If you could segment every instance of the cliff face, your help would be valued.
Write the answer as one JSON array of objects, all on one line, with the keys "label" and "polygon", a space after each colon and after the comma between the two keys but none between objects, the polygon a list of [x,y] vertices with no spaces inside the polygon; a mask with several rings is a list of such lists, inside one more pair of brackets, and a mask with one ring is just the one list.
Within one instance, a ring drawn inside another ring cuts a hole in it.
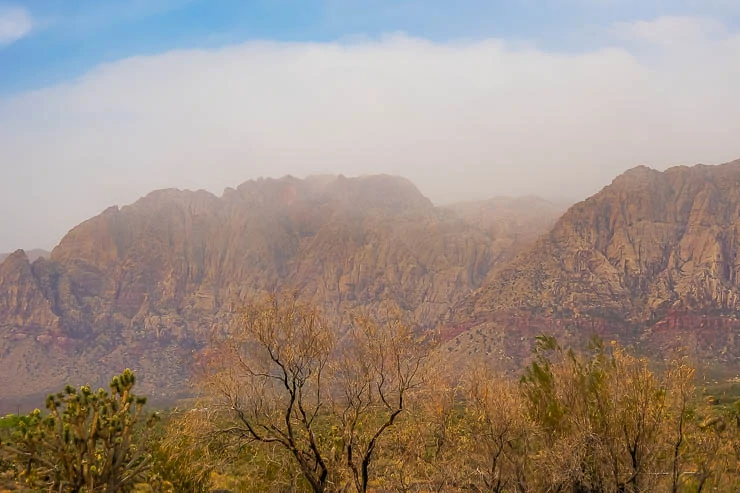
[{"label": "cliff face", "polygon": [[438,210],[408,182],[391,176],[360,179],[311,180],[305,182],[291,178],[248,183],[218,198],[205,192],[160,191],[150,195],[130,207],[109,210],[72,230],[52,253],[52,262],[61,266],[74,294],[72,306],[61,311],[79,309],[82,319],[75,317],[64,327],[89,335],[115,327],[127,338],[143,336],[186,338],[211,328],[207,325],[234,304],[256,293],[286,286],[297,289],[303,297],[323,307],[329,317],[357,308],[373,310],[388,302],[415,316],[423,324],[431,324],[447,307],[481,282],[493,263],[485,236],[453,216]]},{"label": "cliff face", "polygon": [[14,376],[5,390],[6,396],[38,394],[68,380],[90,380],[130,366],[138,369],[145,392],[174,395],[188,373],[187,356],[207,341],[212,332],[228,322],[235,307],[259,293],[284,288],[296,289],[301,297],[317,305],[339,327],[353,311],[359,310],[381,317],[390,310],[401,310],[424,327],[431,327],[450,307],[482,284],[492,267],[522,245],[522,241],[508,241],[506,235],[516,235],[516,227],[492,233],[493,218],[483,225],[473,224],[454,211],[434,207],[408,180],[390,176],[351,178],[325,176],[300,180],[291,177],[253,181],[227,191],[219,198],[209,193],[168,190],[154,192],[130,206],[110,209],[72,229],[52,252],[50,260],[29,261],[23,252],[16,252],[0,265],[0,373]]},{"label": "cliff face", "polygon": [[[53,312],[53,305],[44,295],[42,282],[37,278],[25,252],[19,250],[7,257],[0,265],[0,314],[5,324],[10,325],[30,327],[45,327],[51,329],[59,329],[59,318]],[[45,262],[41,260],[36,266],[37,274],[44,270]]]},{"label": "cliff face", "polygon": [[596,195],[570,208],[547,235],[505,268],[472,300],[473,310],[525,309],[546,314],[603,312],[632,321],[646,321],[673,308],[682,308],[733,313],[740,308],[737,269],[740,244],[740,161],[715,167],[702,166],[674,168],[662,173],[642,167],[628,171]]},{"label": "cliff face", "polygon": [[[593,332],[601,332],[628,341],[640,340],[648,348],[666,346],[665,330],[673,331],[675,341],[689,336],[706,353],[740,356],[740,351],[720,340],[727,335],[697,336],[701,331],[736,331],[736,319],[740,309],[740,280],[737,272],[740,265],[740,161],[718,166],[675,167],[661,173],[641,166],[626,172],[594,196],[570,208],[547,235],[540,238],[535,245],[494,274],[486,285],[455,307],[448,317],[447,329],[451,337],[466,328],[487,326],[514,332],[528,332],[529,327],[535,326],[583,339]],[[502,313],[515,314],[513,321],[502,322]]]}]

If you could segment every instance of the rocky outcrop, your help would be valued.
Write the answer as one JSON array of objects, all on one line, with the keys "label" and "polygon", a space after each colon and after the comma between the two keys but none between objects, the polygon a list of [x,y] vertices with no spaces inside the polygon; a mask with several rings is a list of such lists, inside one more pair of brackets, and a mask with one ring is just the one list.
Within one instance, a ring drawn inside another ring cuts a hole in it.
[{"label": "rocky outcrop", "polygon": [[59,329],[59,317],[53,313],[53,303],[46,298],[42,279],[33,273],[35,269],[39,273],[44,270],[46,261],[40,260],[32,266],[27,255],[22,249],[8,256],[0,265],[0,319],[7,325],[26,327],[43,327],[53,329]]}]

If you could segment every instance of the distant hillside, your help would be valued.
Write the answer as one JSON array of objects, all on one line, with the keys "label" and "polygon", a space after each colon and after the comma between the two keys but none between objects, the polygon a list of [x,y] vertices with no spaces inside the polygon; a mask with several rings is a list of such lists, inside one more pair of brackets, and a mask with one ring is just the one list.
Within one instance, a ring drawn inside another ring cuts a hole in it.
[{"label": "distant hillside", "polygon": [[[56,388],[68,381],[86,381],[130,366],[139,372],[144,392],[171,396],[188,390],[182,385],[188,375],[191,353],[208,341],[212,332],[229,323],[235,307],[259,294],[286,287],[297,290],[301,297],[316,304],[338,328],[357,310],[380,317],[398,310],[430,329],[441,316],[484,282],[492,268],[527,242],[520,239],[517,224],[526,224],[526,238],[536,237],[536,227],[523,220],[498,228],[496,216],[481,218],[475,223],[452,209],[435,207],[407,180],[389,175],[352,178],[324,176],[300,180],[292,177],[251,181],[226,191],[221,198],[203,191],[160,190],[127,207],[110,209],[70,230],[48,259],[33,260],[22,251],[10,255],[0,267],[0,373],[9,377],[2,396],[18,398]],[[508,208],[515,217],[516,204]]]}]

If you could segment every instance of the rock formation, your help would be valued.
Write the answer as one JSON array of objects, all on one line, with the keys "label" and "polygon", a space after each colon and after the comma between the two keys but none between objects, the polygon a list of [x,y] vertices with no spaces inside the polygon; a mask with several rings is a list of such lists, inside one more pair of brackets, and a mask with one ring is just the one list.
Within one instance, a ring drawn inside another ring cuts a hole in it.
[{"label": "rock formation", "polygon": [[[549,233],[541,237],[534,246],[497,271],[483,287],[451,309],[447,319],[446,329],[451,338],[469,328],[490,338],[510,336],[517,340],[531,337],[535,331],[550,331],[583,341],[593,333],[640,345],[650,351],[687,346],[695,353],[737,365],[740,349],[734,342],[740,308],[740,161],[717,166],[674,167],[662,173],[642,166],[626,172],[594,196],[570,208],[558,221]],[[500,349],[503,354],[521,353],[522,346],[517,351]]]},{"label": "rock formation", "polygon": [[[361,311],[379,317],[398,310],[427,328],[435,326],[438,318],[483,283],[491,269],[535,237],[537,228],[528,223],[522,240],[516,222],[496,230],[497,218],[480,218],[476,224],[467,216],[449,209],[436,207],[407,180],[389,176],[354,178],[323,176],[301,180],[290,177],[250,181],[217,197],[205,191],[161,190],[150,194],[128,207],[112,207],[71,230],[51,253],[51,258],[32,261],[20,250],[0,264],[0,373],[9,377],[0,396],[6,401],[39,394],[69,382],[101,380],[127,366],[138,370],[144,393],[172,396],[188,391],[182,385],[189,372],[187,361],[220,328],[228,324],[235,309],[255,295],[284,288],[294,289],[306,300],[316,304],[337,327],[341,327],[352,312]],[[548,213],[552,219],[560,211],[554,206]]]}]

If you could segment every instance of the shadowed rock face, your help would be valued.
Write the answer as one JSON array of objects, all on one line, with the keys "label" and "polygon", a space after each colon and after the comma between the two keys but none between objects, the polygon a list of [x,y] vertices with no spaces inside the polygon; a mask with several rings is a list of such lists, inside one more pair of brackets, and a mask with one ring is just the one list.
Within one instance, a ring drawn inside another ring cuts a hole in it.
[{"label": "shadowed rock face", "polygon": [[[21,250],[0,263],[0,373],[11,377],[3,396],[26,396],[59,387],[68,381],[106,381],[109,375],[127,366],[137,369],[145,392],[172,396],[188,390],[181,385],[188,373],[188,356],[231,320],[235,307],[257,294],[286,287],[297,290],[303,298],[319,306],[330,320],[340,328],[351,312],[360,310],[378,317],[398,310],[429,328],[456,303],[483,283],[491,269],[527,241],[506,239],[519,234],[516,225],[496,231],[497,218],[482,218],[476,223],[455,211],[435,207],[407,180],[389,176],[354,178],[323,176],[301,180],[290,177],[247,182],[219,198],[207,192],[168,190],[154,192],[130,206],[111,208],[71,230],[47,259],[31,262]],[[528,226],[526,238],[534,238],[536,228]],[[553,206],[551,218],[560,212]]]},{"label": "shadowed rock face", "polygon": [[[740,355],[732,335],[740,326],[737,322],[740,306],[740,161],[718,166],[675,167],[661,173],[641,166],[626,172],[594,196],[570,208],[558,221],[550,232],[539,239],[534,246],[497,271],[485,285],[453,308],[447,318],[446,330],[452,338],[467,328],[529,333],[532,325],[583,341],[591,332],[602,332],[625,342],[638,342],[651,350],[686,344],[700,352],[729,362]],[[503,313],[511,314],[504,322]]]},{"label": "shadowed rock face", "polygon": [[42,273],[47,262],[43,260],[38,261],[35,270],[30,263],[27,254],[22,250],[18,250],[6,258],[0,265],[0,311],[3,315],[4,322],[9,325],[33,327],[45,327],[55,330],[59,328],[59,318],[53,311],[53,303],[46,298],[43,291],[45,280],[36,276]]}]

